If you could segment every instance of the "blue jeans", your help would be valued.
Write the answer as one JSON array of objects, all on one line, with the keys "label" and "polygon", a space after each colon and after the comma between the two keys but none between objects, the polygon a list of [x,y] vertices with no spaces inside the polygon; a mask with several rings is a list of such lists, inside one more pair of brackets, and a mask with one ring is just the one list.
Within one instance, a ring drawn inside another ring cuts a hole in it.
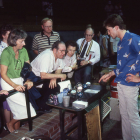
[{"label": "blue jeans", "polygon": [[[75,71],[74,76],[75,84],[78,84],[76,83],[80,82],[84,84],[87,82],[90,82],[91,78],[91,69],[92,69],[91,65],[88,65]],[[83,81],[82,82],[82,80],[83,80]]]}]

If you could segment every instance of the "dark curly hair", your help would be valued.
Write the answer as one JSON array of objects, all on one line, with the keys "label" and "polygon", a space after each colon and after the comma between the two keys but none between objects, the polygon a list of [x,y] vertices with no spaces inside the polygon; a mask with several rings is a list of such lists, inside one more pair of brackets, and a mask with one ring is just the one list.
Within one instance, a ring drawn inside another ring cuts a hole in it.
[{"label": "dark curly hair", "polygon": [[0,38],[3,39],[2,35],[6,35],[7,31],[11,31],[13,29],[12,25],[8,24],[3,24],[0,29]]},{"label": "dark curly hair", "polygon": [[120,15],[114,14],[111,15],[104,21],[103,25],[104,27],[108,26],[109,27],[113,27],[114,29],[115,26],[119,26],[119,28],[123,30],[124,29],[126,29],[126,25],[125,25],[123,20]]}]

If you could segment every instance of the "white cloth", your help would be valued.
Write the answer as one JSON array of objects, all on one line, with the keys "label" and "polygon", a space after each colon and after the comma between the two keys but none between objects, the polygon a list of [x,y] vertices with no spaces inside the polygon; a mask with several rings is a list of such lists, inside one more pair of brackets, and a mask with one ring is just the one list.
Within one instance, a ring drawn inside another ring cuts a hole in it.
[{"label": "white cloth", "polygon": [[68,74],[67,73],[68,78],[72,78],[74,72],[71,72],[69,71],[73,71],[72,70],[71,66],[72,68],[77,61],[76,58],[76,54],[75,54],[71,57],[70,57],[67,55],[65,56],[63,60],[64,64],[64,68],[63,68],[62,72],[69,72]]},{"label": "white cloth", "polygon": [[40,72],[51,73],[54,71],[56,71],[58,69],[63,69],[64,65],[63,60],[61,59],[57,59],[55,62],[55,58],[52,50],[48,49],[46,50],[41,53],[31,62],[32,70],[35,74],[36,76],[40,76]]},{"label": "white cloth", "polygon": [[[100,48],[98,43],[93,40],[93,43],[88,56],[86,58],[86,53],[90,44],[91,40],[89,43],[88,41],[88,45],[84,55],[85,60],[88,61],[88,59],[91,63],[91,65],[93,65],[99,61],[100,59]],[[77,40],[77,44],[78,44],[80,50],[80,47],[82,43],[85,38],[82,38]],[[87,43],[86,39],[83,45],[84,46],[85,46],[86,42]],[[85,48],[83,47],[81,51],[82,53],[83,48]]]},{"label": "white cloth", "polygon": [[110,38],[110,42],[114,43],[113,44],[113,52],[117,52],[117,49],[118,43],[120,40],[117,36],[114,40],[111,36]]},{"label": "white cloth", "polygon": [[119,107],[121,116],[122,124],[122,132],[123,140],[140,140],[140,118],[138,110],[138,92],[139,88],[135,86],[128,86],[120,84],[117,84],[118,95],[119,99]]},{"label": "white cloth", "polygon": [[6,42],[1,41],[0,46],[0,57],[1,55],[3,50],[7,47],[9,46],[5,43]]},{"label": "white cloth", "polygon": [[[10,108],[12,113],[13,113],[13,118],[17,120],[19,120],[24,119],[28,117],[27,115],[26,102],[25,98],[25,94],[21,92],[17,92],[6,99]],[[11,90],[14,88],[11,86],[1,78],[1,86],[3,90]],[[23,85],[23,80],[20,76],[20,78],[17,78],[11,79],[14,83],[19,85]],[[34,109],[31,104],[30,102],[30,110],[32,118],[34,116],[36,116],[36,113]]]}]

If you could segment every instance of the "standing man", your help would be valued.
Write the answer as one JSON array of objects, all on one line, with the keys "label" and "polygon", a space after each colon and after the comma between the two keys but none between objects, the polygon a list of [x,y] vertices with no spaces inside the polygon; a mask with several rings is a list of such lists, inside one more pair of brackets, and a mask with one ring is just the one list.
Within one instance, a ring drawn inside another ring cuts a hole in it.
[{"label": "standing man", "polygon": [[[117,82],[117,88],[118,92],[119,104],[120,111],[122,123],[122,130],[123,140],[131,140],[135,139],[136,140],[140,140],[140,119],[138,111],[138,92],[140,83],[133,83],[137,81],[130,79],[133,78],[133,75],[138,75],[139,77],[140,67],[140,36],[137,35],[126,31],[126,27],[120,15],[114,14],[110,16],[109,16],[105,22],[104,21],[104,26],[105,26],[108,32],[108,33],[113,39],[117,37],[120,38],[120,42],[118,43],[117,56],[117,66],[116,70],[112,71],[105,75],[100,78],[99,83],[101,80],[106,81],[111,77],[115,75],[116,75],[115,82]],[[130,78],[127,77],[131,76],[130,77]]]},{"label": "standing man", "polygon": [[78,82],[82,82],[82,78],[83,80],[84,85],[86,82],[90,82],[91,74],[91,69],[92,69],[91,65],[93,65],[99,61],[100,59],[100,48],[98,43],[93,40],[92,39],[94,35],[94,30],[90,27],[88,27],[85,32],[85,38],[82,38],[78,40],[77,39],[77,43],[79,47],[79,60],[76,62],[78,62],[78,66],[85,66],[75,71],[74,77],[76,85]]},{"label": "standing man", "polygon": [[47,49],[50,49],[52,47],[53,43],[61,39],[60,38],[60,37],[58,33],[54,31],[53,30],[53,23],[52,19],[48,18],[44,18],[41,22],[41,25],[42,29],[41,33],[35,35],[33,39],[33,43],[32,48],[33,52],[37,55],[41,53],[43,51]]},{"label": "standing man", "polygon": [[66,48],[64,43],[60,41],[58,41],[53,44],[52,49],[48,49],[39,54],[35,59],[31,62],[32,70],[35,74],[37,76],[41,77],[41,79],[48,79],[44,81],[41,91],[42,96],[37,102],[38,105],[41,111],[49,111],[49,107],[46,105],[46,101],[47,101],[50,94],[55,94],[56,92],[60,92],[60,88],[58,84],[56,83],[58,82],[57,79],[65,80],[66,78],[66,74],[61,74],[61,72],[64,66],[62,58],[66,55],[65,54]]}]

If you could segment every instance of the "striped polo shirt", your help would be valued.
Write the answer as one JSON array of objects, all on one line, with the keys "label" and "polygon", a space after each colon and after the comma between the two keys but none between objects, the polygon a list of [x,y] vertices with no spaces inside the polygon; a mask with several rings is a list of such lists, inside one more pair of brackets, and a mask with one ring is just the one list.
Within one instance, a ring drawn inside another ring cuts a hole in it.
[{"label": "striped polo shirt", "polygon": [[60,37],[58,33],[54,31],[53,30],[50,37],[49,37],[44,34],[43,31],[41,32],[40,33],[35,35],[33,39],[32,50],[38,50],[38,52],[39,54],[46,49],[48,49],[52,48],[53,43],[61,39],[60,38]]}]

